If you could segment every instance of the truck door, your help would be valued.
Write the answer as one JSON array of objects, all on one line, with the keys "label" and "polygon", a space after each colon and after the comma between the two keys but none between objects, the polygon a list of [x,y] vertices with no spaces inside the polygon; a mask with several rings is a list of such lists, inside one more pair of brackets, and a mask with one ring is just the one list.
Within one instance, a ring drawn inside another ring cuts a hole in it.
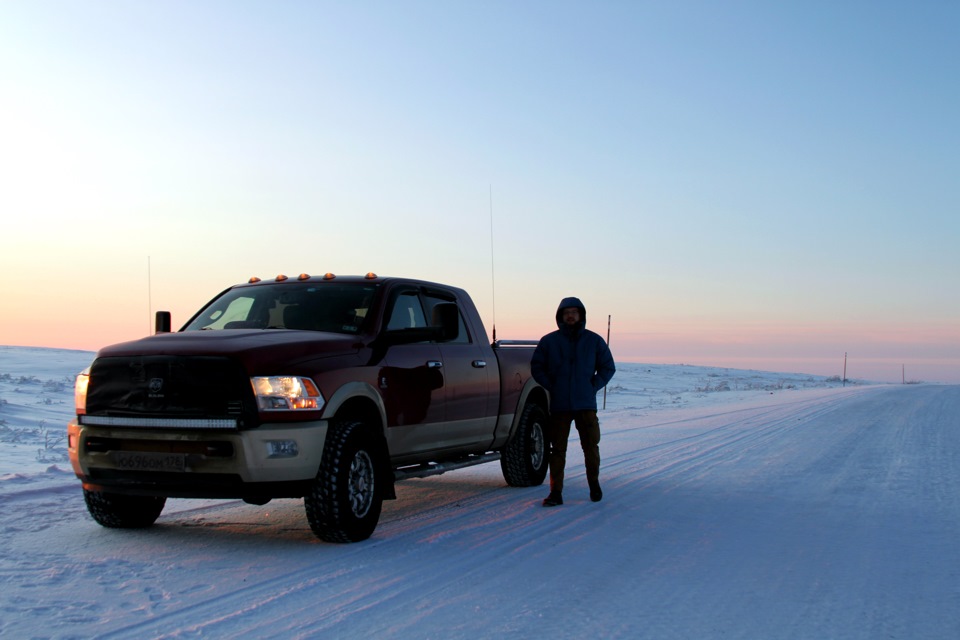
[{"label": "truck door", "polygon": [[[458,310],[459,329],[456,337],[438,343],[443,363],[445,382],[446,425],[444,436],[450,445],[468,445],[493,440],[497,409],[493,390],[497,385],[498,373],[495,362],[484,348],[486,336],[472,336],[462,315]],[[424,291],[424,303],[429,317],[433,317],[433,311],[439,304],[456,302],[455,298],[443,292]],[[438,325],[440,321],[432,320],[431,325]]]},{"label": "truck door", "polygon": [[[441,428],[445,418],[445,375],[442,357],[437,344],[429,341],[391,345],[384,356],[378,378],[379,388],[383,398],[387,414],[388,428],[387,434],[390,451],[394,456],[411,454],[433,448],[434,433]],[[428,325],[417,289],[395,291],[388,305],[385,330],[426,329]]]}]

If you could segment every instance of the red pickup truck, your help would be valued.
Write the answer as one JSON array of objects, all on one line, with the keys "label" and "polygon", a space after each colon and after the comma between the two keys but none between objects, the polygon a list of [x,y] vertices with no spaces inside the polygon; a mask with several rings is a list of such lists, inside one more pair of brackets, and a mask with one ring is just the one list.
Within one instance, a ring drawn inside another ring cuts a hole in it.
[{"label": "red pickup truck", "polygon": [[76,382],[76,418],[68,424],[69,455],[91,515],[102,526],[117,528],[148,527],[159,517],[167,498],[226,498],[262,505],[274,498],[303,498],[307,520],[316,536],[335,543],[368,539],[378,523],[383,499],[395,499],[394,481],[433,474],[499,459],[508,486],[541,485],[547,471],[545,428],[548,394],[530,378],[529,363],[535,342],[517,341],[490,344],[478,312],[465,290],[401,277],[306,275],[251,281],[228,288],[208,303],[180,331],[170,332],[169,313],[158,312],[156,335],[103,348]]}]

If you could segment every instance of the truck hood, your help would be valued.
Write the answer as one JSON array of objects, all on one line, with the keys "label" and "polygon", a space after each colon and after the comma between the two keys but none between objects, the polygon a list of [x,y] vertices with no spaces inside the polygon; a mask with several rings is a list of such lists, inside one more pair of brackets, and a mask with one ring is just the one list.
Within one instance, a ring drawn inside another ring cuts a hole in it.
[{"label": "truck hood", "polygon": [[291,367],[319,359],[357,354],[365,345],[360,337],[313,331],[254,329],[242,330],[193,331],[158,334],[137,340],[104,347],[97,353],[97,357],[165,356],[224,356],[240,361],[248,371],[268,375],[280,372],[273,370],[278,366],[289,373]]}]

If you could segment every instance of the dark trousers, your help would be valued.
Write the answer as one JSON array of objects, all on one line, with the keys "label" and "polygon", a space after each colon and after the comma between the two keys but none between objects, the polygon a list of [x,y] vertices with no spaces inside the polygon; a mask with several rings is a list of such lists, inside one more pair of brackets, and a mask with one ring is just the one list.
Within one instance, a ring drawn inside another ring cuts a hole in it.
[{"label": "dark trousers", "polygon": [[549,460],[550,486],[551,491],[562,491],[567,448],[572,421],[575,425],[579,434],[581,447],[584,453],[587,480],[591,487],[598,486],[600,462],[599,444],[601,435],[596,410],[584,410],[569,412],[556,412],[550,416],[548,437],[550,446]]}]

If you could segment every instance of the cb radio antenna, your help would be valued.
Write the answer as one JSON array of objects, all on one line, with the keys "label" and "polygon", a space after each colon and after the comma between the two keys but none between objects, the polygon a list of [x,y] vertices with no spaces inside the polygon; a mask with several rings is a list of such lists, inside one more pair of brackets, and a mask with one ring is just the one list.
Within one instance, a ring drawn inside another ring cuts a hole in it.
[{"label": "cb radio antenna", "polygon": [[489,186],[489,208],[490,230],[491,271],[492,318],[492,341],[496,344],[496,321],[495,292],[494,240],[493,212],[492,199],[492,183]]}]

